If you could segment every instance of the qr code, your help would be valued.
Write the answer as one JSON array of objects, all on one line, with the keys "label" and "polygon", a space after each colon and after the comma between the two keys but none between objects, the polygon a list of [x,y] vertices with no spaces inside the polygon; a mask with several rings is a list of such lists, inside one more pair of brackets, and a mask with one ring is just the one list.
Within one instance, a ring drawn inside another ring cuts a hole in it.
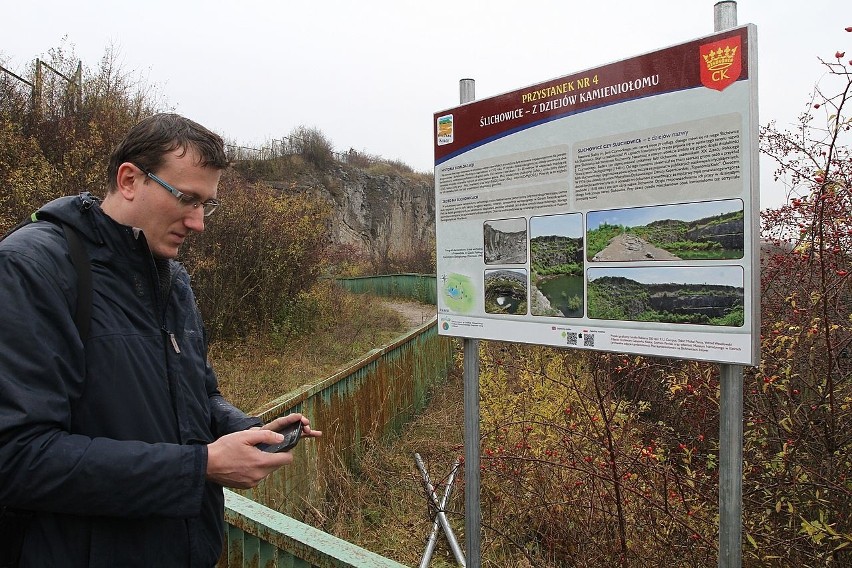
[{"label": "qr code", "polygon": [[587,333],[583,335],[583,343],[584,347],[594,347],[595,344],[594,339],[595,335]]},{"label": "qr code", "polygon": [[576,346],[578,343],[578,334],[575,332],[569,332],[566,334],[567,340],[567,345],[572,345]]}]

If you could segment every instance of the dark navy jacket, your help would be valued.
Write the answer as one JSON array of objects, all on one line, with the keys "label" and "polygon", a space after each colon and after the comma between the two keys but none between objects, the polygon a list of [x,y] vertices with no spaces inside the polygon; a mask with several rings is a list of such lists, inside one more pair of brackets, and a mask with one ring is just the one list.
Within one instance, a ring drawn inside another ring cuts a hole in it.
[{"label": "dark navy jacket", "polygon": [[215,375],[207,362],[207,342],[187,272],[174,260],[168,263],[171,276],[167,300],[161,299],[156,266],[143,235],[108,218],[92,195],[56,199],[41,210],[78,228],[91,258],[93,286],[91,331],[84,347],[73,319],[77,293],[76,276],[61,227],[51,222],[35,222],[11,234],[0,246],[0,504],[36,512],[26,531],[22,566],[214,566],[220,554],[223,536],[223,488],[206,481],[207,445],[219,436],[260,424],[226,402],[219,393]]}]

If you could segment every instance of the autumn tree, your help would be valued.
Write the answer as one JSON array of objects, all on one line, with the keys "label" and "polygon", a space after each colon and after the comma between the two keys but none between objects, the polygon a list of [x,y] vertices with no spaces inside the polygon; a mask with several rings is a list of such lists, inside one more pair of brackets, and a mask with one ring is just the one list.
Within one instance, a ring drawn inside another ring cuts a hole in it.
[{"label": "autumn tree", "polygon": [[[80,64],[72,47],[64,44],[49,50],[47,58],[31,65],[21,76],[29,85],[8,74],[0,73],[0,229],[5,230],[27,216],[44,203],[59,196],[89,191],[102,196],[106,183],[104,175],[111,150],[130,128],[142,118],[162,109],[163,105],[155,89],[119,65],[117,50],[108,48],[98,66],[92,69],[82,66],[82,84],[72,88],[68,80]],[[75,90],[81,86],[82,94]]]},{"label": "autumn tree", "polygon": [[764,211],[762,221],[765,242],[761,278],[763,313],[762,361],[746,400],[747,417],[744,473],[747,481],[745,510],[752,513],[745,522],[751,548],[743,550],[760,560],[779,556],[803,565],[849,562],[852,557],[852,525],[848,512],[852,507],[852,396],[850,346],[852,339],[852,301],[849,275],[852,240],[852,164],[849,105],[852,94],[852,60],[846,62],[843,50],[820,61],[826,72],[814,90],[794,129],[781,129],[774,122],[761,129],[761,152],[776,163],[775,178],[787,188],[789,201],[780,208]]}]

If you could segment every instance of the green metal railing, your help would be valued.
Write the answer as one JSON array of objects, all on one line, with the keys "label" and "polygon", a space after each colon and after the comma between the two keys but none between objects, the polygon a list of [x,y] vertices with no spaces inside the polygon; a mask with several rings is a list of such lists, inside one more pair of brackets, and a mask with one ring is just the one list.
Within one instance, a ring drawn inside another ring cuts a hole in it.
[{"label": "green metal railing", "polygon": [[296,520],[231,491],[225,490],[225,519],[227,523],[226,548],[218,564],[219,568],[251,568],[255,567],[282,568],[319,568],[336,567],[359,568],[404,568],[401,564],[361,548]]},{"label": "green metal railing", "polygon": [[[314,529],[308,535],[301,529],[281,535],[281,528],[307,527],[283,514],[294,514],[307,507],[319,507],[325,497],[325,473],[343,463],[349,468],[356,467],[367,440],[380,440],[398,431],[427,404],[429,389],[445,380],[455,358],[455,345],[451,338],[437,335],[437,317],[382,348],[376,349],[316,385],[287,394],[267,404],[259,414],[266,421],[281,413],[302,412],[324,433],[321,439],[302,442],[294,450],[296,467],[281,468],[255,488],[241,493],[226,491],[227,549],[219,566],[245,566],[296,567],[333,566],[338,567],[399,566],[392,561],[365,551],[354,553],[359,548]],[[435,276],[393,275],[389,276],[347,279],[340,284],[353,292],[370,292],[378,295],[419,299],[430,293],[434,296]],[[334,555],[344,544],[348,547],[343,560]]]},{"label": "green metal railing", "polygon": [[349,291],[357,293],[369,292],[380,296],[405,298],[431,304],[437,304],[436,276],[432,275],[416,274],[395,274],[391,275],[370,276],[336,279],[337,283]]},{"label": "green metal railing", "polygon": [[285,395],[271,402],[257,414],[266,422],[281,414],[298,411],[308,417],[313,425],[324,432],[322,439],[302,442],[293,450],[297,467],[280,468],[255,488],[243,494],[261,503],[286,514],[296,514],[307,503],[318,508],[325,499],[325,473],[341,464],[352,470],[356,467],[367,440],[379,441],[397,432],[427,404],[430,388],[444,381],[454,361],[454,345],[451,339],[438,335],[436,317],[391,344],[375,350],[314,386]]}]

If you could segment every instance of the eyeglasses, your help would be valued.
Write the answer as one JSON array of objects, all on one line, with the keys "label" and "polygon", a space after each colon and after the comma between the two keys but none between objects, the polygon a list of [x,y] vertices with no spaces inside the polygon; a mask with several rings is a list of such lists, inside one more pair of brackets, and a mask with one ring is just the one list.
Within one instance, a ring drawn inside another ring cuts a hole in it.
[{"label": "eyeglasses", "polygon": [[209,199],[203,202],[196,197],[180,191],[150,172],[134,164],[142,172],[176,197],[182,205],[191,206],[194,210],[202,206],[204,217],[209,217],[220,205],[219,201],[215,199]]}]

